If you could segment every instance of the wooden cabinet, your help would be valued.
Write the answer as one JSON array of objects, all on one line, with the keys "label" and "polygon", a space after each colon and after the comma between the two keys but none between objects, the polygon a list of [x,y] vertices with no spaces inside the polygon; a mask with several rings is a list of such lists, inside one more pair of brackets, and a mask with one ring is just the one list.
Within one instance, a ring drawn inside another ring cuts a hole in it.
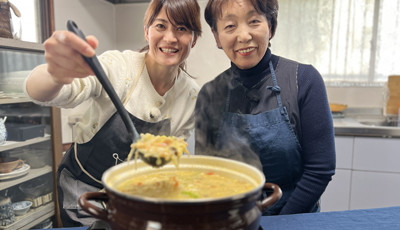
[{"label": "wooden cabinet", "polygon": [[11,198],[12,202],[27,200],[32,201],[32,206],[28,213],[14,217],[14,222],[0,227],[0,229],[28,229],[44,223],[40,228],[51,226],[55,227],[59,225],[57,218],[56,199],[57,194],[55,177],[56,168],[62,156],[60,113],[58,108],[39,106],[29,101],[24,95],[22,88],[24,80],[28,73],[37,65],[45,62],[42,44],[24,42],[0,38],[0,118],[8,117],[5,122],[8,135],[6,142],[0,146],[0,155],[1,159],[20,158],[25,162],[23,166],[8,173],[0,173],[0,196]]},{"label": "wooden cabinet", "polygon": [[353,171],[351,193],[350,209],[372,208],[385,207],[397,205],[400,205],[400,196],[398,195],[400,190],[400,138],[378,138],[356,137],[354,143],[353,160]]},{"label": "wooden cabinet", "polygon": [[400,189],[400,138],[394,138],[363,137],[345,136],[336,136],[335,140],[337,163],[336,173],[322,196],[321,203],[321,211],[336,211],[358,209],[387,207],[400,205],[400,198],[397,193]]}]

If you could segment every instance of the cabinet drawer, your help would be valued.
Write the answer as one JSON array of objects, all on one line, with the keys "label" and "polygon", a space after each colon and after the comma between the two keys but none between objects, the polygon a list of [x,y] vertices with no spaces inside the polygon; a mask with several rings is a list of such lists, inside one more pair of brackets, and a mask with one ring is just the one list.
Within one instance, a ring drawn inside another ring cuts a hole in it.
[{"label": "cabinet drawer", "polygon": [[399,194],[400,188],[400,173],[385,173],[369,172],[353,171],[352,180],[350,203],[350,209],[359,209],[378,208],[385,207],[396,206],[400,205],[400,198]]},{"label": "cabinet drawer", "polygon": [[393,172],[400,173],[400,139],[380,138],[355,137],[354,146],[354,150],[353,169],[356,170],[376,171],[381,172]]}]

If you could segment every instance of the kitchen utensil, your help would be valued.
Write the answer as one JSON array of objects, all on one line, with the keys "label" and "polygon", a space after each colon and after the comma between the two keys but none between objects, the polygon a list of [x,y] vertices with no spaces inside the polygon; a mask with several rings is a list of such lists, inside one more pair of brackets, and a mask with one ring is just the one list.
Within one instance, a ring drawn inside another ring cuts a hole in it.
[{"label": "kitchen utensil", "polygon": [[[106,192],[88,192],[83,194],[78,201],[83,210],[95,217],[108,222],[113,230],[132,229],[186,229],[190,230],[201,229],[227,229],[234,230],[241,229],[254,230],[258,229],[262,211],[269,207],[278,201],[282,194],[279,186],[271,183],[265,183],[265,177],[263,173],[253,166],[242,162],[224,158],[209,156],[191,155],[193,156],[184,156],[180,159],[179,170],[192,169],[216,172],[245,180],[254,184],[255,188],[247,192],[227,197],[185,200],[168,200],[138,196],[120,192],[117,188],[120,184],[138,175],[156,170],[161,171],[176,170],[175,165],[169,164],[159,169],[155,169],[141,161],[138,161],[136,170],[131,170],[131,165],[127,162],[114,166],[107,170],[101,178]],[[262,190],[273,190],[273,194],[260,201]],[[105,208],[90,202],[106,202]]]},{"label": "kitchen utensil", "polygon": [[13,157],[8,157],[6,158],[0,158],[0,173],[9,173],[14,170],[20,168],[24,165],[24,161],[21,160],[21,159]]},{"label": "kitchen utensil", "polygon": [[[132,137],[133,143],[134,143],[139,139],[139,135],[132,121],[129,116],[129,115],[118,96],[115,91],[104,71],[95,54],[93,57],[88,57],[81,55],[91,68],[109,96],[121,117],[124,123],[127,128],[129,133]],[[150,156],[145,157],[145,155],[139,153],[139,157],[148,164],[154,167],[160,167],[168,163],[171,160],[167,160],[164,158],[160,157],[161,161],[161,164],[156,164],[157,158]],[[86,41],[85,35],[83,33],[78,27],[74,21],[68,20],[67,25],[68,30],[74,33],[84,40]]]},{"label": "kitchen utensil", "polygon": [[29,165],[25,163],[21,168],[14,170],[9,173],[0,173],[0,183],[3,180],[7,180],[23,176],[27,174],[28,174],[29,170],[30,170],[30,166]]},{"label": "kitchen utensil", "polygon": [[0,145],[4,144],[6,142],[7,138],[7,130],[5,126],[5,122],[7,118],[8,117],[3,117],[5,118],[0,118]]},{"label": "kitchen utensil", "polygon": [[[12,203],[10,197],[7,197],[7,195],[3,196],[0,196],[0,226],[5,226],[11,224],[15,221],[15,215],[12,207]],[[7,191],[6,192],[7,194]]]},{"label": "kitchen utensil", "polygon": [[0,37],[9,38],[13,38],[12,31],[11,17],[10,4],[8,1],[0,1]]},{"label": "kitchen utensil", "polygon": [[13,210],[15,214],[16,215],[18,216],[26,214],[29,210],[32,205],[32,202],[30,201],[20,201],[18,202],[12,203]]}]

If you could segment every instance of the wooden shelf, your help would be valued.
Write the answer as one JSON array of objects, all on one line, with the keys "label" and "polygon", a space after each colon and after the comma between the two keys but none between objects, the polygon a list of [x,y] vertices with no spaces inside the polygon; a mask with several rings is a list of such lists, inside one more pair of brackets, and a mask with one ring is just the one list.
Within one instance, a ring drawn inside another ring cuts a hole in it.
[{"label": "wooden shelf", "polygon": [[31,100],[27,98],[22,98],[22,97],[20,98],[0,98],[0,104],[9,104],[22,103],[31,102]]},{"label": "wooden shelf", "polygon": [[43,52],[44,50],[43,45],[39,43],[35,43],[17,40],[16,39],[0,38],[0,48],[5,49],[10,49],[14,51],[17,50],[40,52]]},{"label": "wooden shelf", "polygon": [[30,209],[29,212],[22,216],[16,216],[15,222],[9,225],[4,226],[0,226],[0,230],[8,230],[29,229],[49,218],[55,215],[55,206],[53,201],[49,203],[41,206],[34,209]]},{"label": "wooden shelf", "polygon": [[0,152],[9,150],[21,147],[29,146],[30,145],[47,141],[51,140],[51,136],[47,134],[46,133],[44,137],[40,137],[34,138],[24,141],[7,141],[2,145],[0,147]]},{"label": "wooden shelf", "polygon": [[27,174],[16,178],[4,180],[0,180],[0,186],[2,190],[9,188],[24,182],[29,180],[43,175],[49,173],[53,171],[52,167],[47,165],[45,166],[40,168],[34,169],[29,169],[29,171]]}]

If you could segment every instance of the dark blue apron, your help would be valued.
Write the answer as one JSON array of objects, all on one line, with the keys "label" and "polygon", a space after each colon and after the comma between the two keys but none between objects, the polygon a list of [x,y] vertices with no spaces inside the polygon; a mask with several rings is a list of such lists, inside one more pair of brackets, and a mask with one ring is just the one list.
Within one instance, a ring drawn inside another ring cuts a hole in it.
[{"label": "dark blue apron", "polygon": [[[64,227],[75,226],[88,226],[96,220],[78,206],[78,199],[80,195],[86,192],[97,191],[103,188],[101,180],[102,174],[109,168],[126,159],[131,149],[132,139],[121,117],[118,113],[114,113],[94,136],[89,142],[81,144],[73,144],[63,158],[58,168],[57,175],[57,187],[59,204],[63,206],[60,209],[60,215]],[[129,115],[131,120],[139,133],[150,133],[156,135],[165,135],[169,136],[171,132],[171,123],[170,119],[165,119],[159,122],[152,123],[144,121],[130,114]],[[145,66],[145,59],[143,59],[142,64],[128,93],[123,100],[124,105],[128,102]]]},{"label": "dark blue apron", "polygon": [[229,112],[230,94],[232,93],[228,89],[228,94],[225,111],[222,117],[222,122],[218,133],[217,144],[218,148],[221,152],[221,156],[242,161],[262,169],[267,181],[278,184],[281,188],[283,192],[283,196],[276,204],[265,211],[262,215],[274,215],[278,214],[287,201],[294,189],[302,173],[301,147],[294,132],[290,122],[287,110],[282,104],[280,93],[280,88],[277,83],[277,80],[273,66],[271,61],[269,64],[274,85],[266,87],[275,93],[278,104],[278,108],[258,114],[241,114]]},{"label": "dark blue apron", "polygon": [[[94,136],[89,142],[82,144],[77,144],[78,160],[87,172],[98,180],[101,180],[102,173],[116,164],[116,160],[113,156],[114,152],[118,154],[118,158],[122,160],[126,159],[131,149],[132,140],[131,135],[128,134],[126,127],[118,113],[115,113]],[[72,146],[66,153],[59,167],[58,172],[66,168],[72,173],[75,178],[86,183],[102,189],[102,185],[95,181],[82,171],[75,158],[74,146]],[[170,120],[166,119],[156,123],[152,123],[144,121],[130,114],[129,115],[139,133],[150,133],[156,135],[170,135]]]},{"label": "dark blue apron", "polygon": [[[77,144],[77,157],[83,168],[87,172],[83,172],[75,158],[74,145],[67,151],[58,169],[57,176],[58,199],[60,204],[60,215],[64,227],[81,226],[87,226],[94,222],[96,219],[82,210],[78,204],[78,199],[80,195],[86,192],[97,191],[102,188],[101,179],[102,174],[109,168],[113,166],[118,162],[113,156],[114,152],[118,154],[118,159],[125,160],[130,152],[130,147],[132,140],[119,114],[115,113],[94,136],[89,142],[82,144]],[[150,133],[156,135],[170,135],[170,119],[166,119],[156,123],[152,123],[144,121],[130,114],[130,117],[139,133]]]},{"label": "dark blue apron", "polygon": [[[58,169],[58,177],[64,169],[69,170],[68,174],[76,180],[98,188],[102,188],[101,179],[103,173],[109,168],[121,161],[126,159],[131,149],[132,139],[121,117],[118,113],[114,113],[88,143],[72,145],[64,157]],[[171,129],[171,124],[170,119],[165,119],[161,121],[153,123],[144,121],[130,114],[129,115],[131,120],[139,133],[150,133],[156,135],[170,135]],[[143,59],[141,66],[130,89],[128,94],[124,98],[123,103],[124,107],[129,100],[134,89],[142,73],[145,66],[145,59]]]}]

